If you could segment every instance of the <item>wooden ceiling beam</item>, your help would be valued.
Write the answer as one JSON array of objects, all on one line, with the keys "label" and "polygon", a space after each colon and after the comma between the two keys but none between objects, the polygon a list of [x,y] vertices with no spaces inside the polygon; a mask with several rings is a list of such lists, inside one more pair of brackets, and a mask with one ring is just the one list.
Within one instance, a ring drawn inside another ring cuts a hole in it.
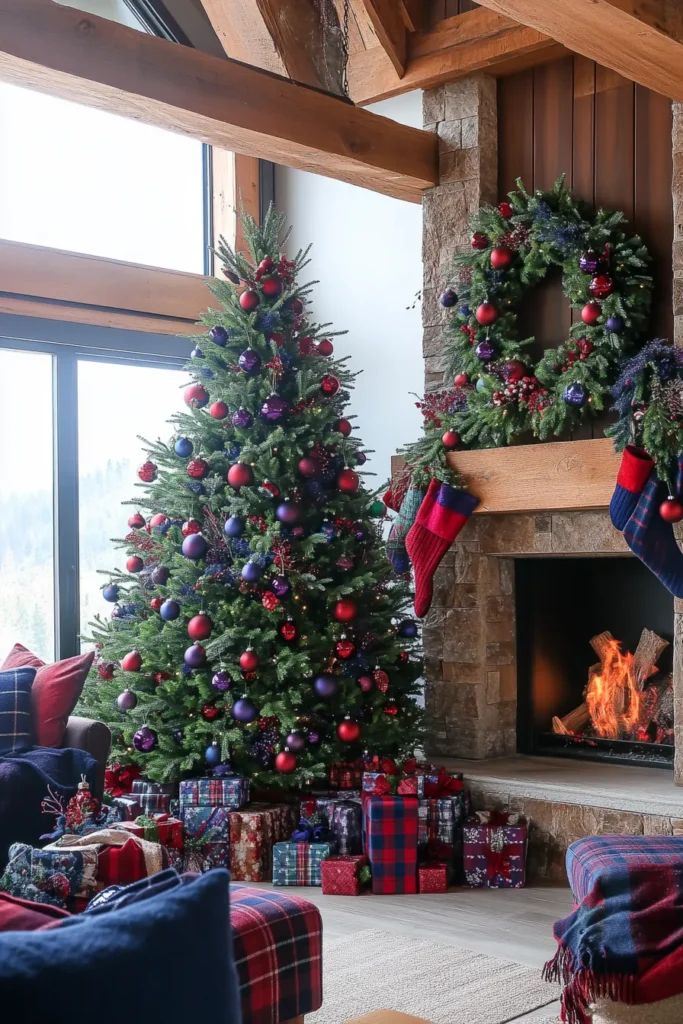
[{"label": "wooden ceiling beam", "polygon": [[410,32],[416,32],[425,28],[427,22],[425,4],[425,0],[399,0],[399,7],[406,26]]},{"label": "wooden ceiling beam", "polygon": [[569,49],[585,56],[631,80],[677,101],[683,100],[683,5],[677,0],[546,0],[478,0],[485,7],[549,35]]},{"label": "wooden ceiling beam", "polygon": [[363,105],[419,88],[431,88],[439,84],[483,70],[495,75],[508,74],[563,55],[568,52],[546,35],[482,8],[441,21],[433,29],[409,35],[405,74],[399,76],[382,48],[376,47],[350,55],[348,73],[350,94],[355,103]]},{"label": "wooden ceiling beam", "polygon": [[381,46],[386,53],[398,75],[402,76],[405,70],[408,32],[401,9],[403,5],[395,0],[362,0]]},{"label": "wooden ceiling beam", "polygon": [[46,0],[0,0],[0,80],[37,90],[183,134],[218,147],[332,177],[413,202],[420,202],[423,190],[437,183],[437,140],[433,134],[402,125],[331,96],[234,61],[217,58]]}]

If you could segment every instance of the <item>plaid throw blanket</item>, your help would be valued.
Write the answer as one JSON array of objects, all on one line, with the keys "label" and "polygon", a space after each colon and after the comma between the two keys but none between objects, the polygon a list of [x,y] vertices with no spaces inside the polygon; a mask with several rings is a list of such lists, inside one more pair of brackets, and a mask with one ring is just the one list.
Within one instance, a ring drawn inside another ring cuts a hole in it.
[{"label": "plaid throw blanket", "polygon": [[651,1003],[683,993],[683,863],[676,865],[643,865],[615,870],[597,879],[592,889],[571,915],[555,924],[554,933],[559,946],[555,957],[544,966],[544,978],[564,984],[562,999],[563,1019],[570,1024],[590,1024],[589,1005],[601,998],[629,1004]]}]

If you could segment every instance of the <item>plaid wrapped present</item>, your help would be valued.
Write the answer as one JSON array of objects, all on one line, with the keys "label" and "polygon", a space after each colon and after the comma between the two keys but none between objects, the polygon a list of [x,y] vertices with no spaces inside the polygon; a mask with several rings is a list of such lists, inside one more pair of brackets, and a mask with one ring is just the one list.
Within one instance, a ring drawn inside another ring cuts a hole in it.
[{"label": "plaid wrapped present", "polygon": [[296,895],[256,889],[238,884],[230,884],[230,920],[233,936],[234,957],[240,988],[243,1024],[271,1024],[298,1019],[319,1009],[322,1004],[322,924],[320,912],[311,902]]},{"label": "plaid wrapped present", "polygon": [[364,809],[364,818],[367,850],[372,870],[372,887],[374,893],[417,893],[418,800],[413,797],[383,796],[366,798]]},{"label": "plaid wrapped present", "polygon": [[442,862],[432,862],[434,863],[425,864],[418,866],[418,884],[420,893],[443,893],[447,891],[449,878],[449,864]]},{"label": "plaid wrapped present", "polygon": [[254,882],[267,881],[272,877],[272,860],[274,844],[289,837],[298,820],[295,805],[282,804],[275,806],[262,806],[254,805],[248,809],[231,812],[229,816],[230,826],[230,869],[233,880]]},{"label": "plaid wrapped present", "polygon": [[249,802],[250,783],[248,779],[238,776],[228,776],[217,778],[206,777],[195,779],[185,780],[180,783],[179,798],[181,807],[198,806],[226,807],[232,810],[239,810]]},{"label": "plaid wrapped present", "polygon": [[453,773],[441,768],[438,772],[426,773],[424,795],[428,798],[443,798],[453,796],[464,791],[464,778],[462,773]]},{"label": "plaid wrapped present", "polygon": [[329,825],[331,834],[336,841],[339,854],[348,855],[356,855],[362,852],[362,805],[357,801],[337,800],[332,803],[330,810]]},{"label": "plaid wrapped present", "polygon": [[358,788],[361,784],[364,768],[364,763],[362,759],[350,762],[342,762],[331,765],[329,772],[330,789],[351,790]]},{"label": "plaid wrapped present", "polygon": [[334,850],[334,845],[329,842],[314,843],[310,842],[281,842],[276,844],[273,849],[273,884],[281,886],[321,886],[322,882],[321,873],[321,864]]},{"label": "plaid wrapped present", "polygon": [[79,908],[79,901],[88,901],[96,891],[97,883],[96,877],[98,861],[97,851],[93,849],[75,850],[35,849],[25,844],[17,843],[9,847],[9,861],[0,879],[0,890],[22,899],[43,903],[71,910]]},{"label": "plaid wrapped present", "polygon": [[143,809],[137,796],[121,796],[112,799],[112,806],[118,810],[119,816],[122,821],[133,821],[143,813]]},{"label": "plaid wrapped present", "polygon": [[158,813],[150,816],[144,815],[140,816],[133,822],[127,821],[118,823],[115,827],[127,831],[131,834],[153,842],[157,842],[166,847],[182,851],[183,845],[183,822],[165,813]]},{"label": "plaid wrapped present", "polygon": [[321,870],[322,892],[326,895],[359,895],[362,890],[364,883],[370,876],[370,872],[368,858],[364,855],[351,856],[343,855],[333,855],[322,861]]},{"label": "plaid wrapped present", "polygon": [[177,783],[163,783],[152,782],[142,778],[138,778],[133,781],[131,795],[138,800],[142,808],[142,813],[149,814],[157,812],[170,812],[170,801],[177,796]]},{"label": "plaid wrapped present", "polygon": [[230,831],[230,811],[224,807],[205,807],[192,806],[181,808],[180,815],[183,825],[183,836],[184,852],[183,865],[185,870],[202,872],[215,867],[229,867],[230,861],[229,845]]},{"label": "plaid wrapped present", "polygon": [[524,818],[516,814],[482,811],[467,820],[463,829],[464,870],[466,883],[472,887],[518,888],[525,886],[527,842],[527,824]]},{"label": "plaid wrapped present", "polygon": [[216,868],[230,868],[230,853],[229,844],[224,842],[213,842],[196,839],[187,841],[183,854],[183,871],[203,873]]}]

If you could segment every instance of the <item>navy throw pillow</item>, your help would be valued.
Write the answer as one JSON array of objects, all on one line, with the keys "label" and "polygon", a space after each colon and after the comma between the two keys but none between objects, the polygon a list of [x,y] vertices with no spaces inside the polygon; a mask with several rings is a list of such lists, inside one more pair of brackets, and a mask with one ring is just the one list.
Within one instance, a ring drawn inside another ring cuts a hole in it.
[{"label": "navy throw pillow", "polygon": [[229,872],[218,868],[157,896],[107,913],[77,915],[43,931],[0,933],[0,1016],[13,1024],[66,1020],[73,1016],[73,998],[100,1024],[147,1024],[151,1021],[179,1024],[202,1020],[218,1024],[240,1024],[241,1014],[229,916]]},{"label": "navy throw pillow", "polygon": [[31,750],[33,740],[31,698],[31,690],[36,673],[36,668],[27,666],[0,672],[0,756]]}]

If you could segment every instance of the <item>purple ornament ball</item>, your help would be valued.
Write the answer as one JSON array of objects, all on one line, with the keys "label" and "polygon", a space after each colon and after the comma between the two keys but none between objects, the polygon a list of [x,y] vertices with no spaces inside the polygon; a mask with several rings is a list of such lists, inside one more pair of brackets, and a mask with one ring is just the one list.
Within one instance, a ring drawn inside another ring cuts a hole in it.
[{"label": "purple ornament ball", "polygon": [[214,343],[222,347],[224,347],[229,337],[228,332],[223,326],[217,325],[212,328],[210,332],[210,336]]},{"label": "purple ornament ball", "polygon": [[211,767],[215,767],[219,765],[221,760],[221,750],[220,746],[217,742],[213,742],[205,751],[205,762]]},{"label": "purple ornament ball", "polygon": [[299,752],[305,748],[306,740],[304,734],[298,731],[294,731],[289,733],[286,739],[286,744],[290,751],[295,752]]},{"label": "purple ornament ball", "polygon": [[122,711],[133,710],[137,705],[137,698],[134,692],[127,688],[117,697],[117,707]]},{"label": "purple ornament ball", "polygon": [[440,302],[443,307],[448,308],[455,306],[455,305],[458,300],[458,295],[454,290],[449,288],[442,293],[440,297]]},{"label": "purple ornament ball", "polygon": [[579,259],[579,267],[581,271],[587,274],[595,274],[595,273],[600,265],[600,255],[594,250],[588,250],[581,255]]},{"label": "purple ornament ball", "polygon": [[232,717],[237,721],[243,724],[247,724],[253,722],[258,716],[258,709],[252,700],[245,697],[236,701],[231,710]]},{"label": "purple ornament ball", "polygon": [[231,688],[233,681],[229,673],[224,670],[220,670],[214,674],[211,685],[216,690],[220,692],[225,692]]},{"label": "purple ornament ball", "polygon": [[262,574],[262,569],[255,561],[248,561],[243,566],[241,572],[242,578],[247,582],[256,582]]},{"label": "purple ornament ball", "polygon": [[175,601],[171,600],[167,600],[160,606],[160,616],[165,621],[173,621],[178,618],[180,611],[180,605]]},{"label": "purple ornament ball", "polygon": [[204,537],[200,533],[188,535],[183,541],[181,550],[184,557],[195,560],[203,557],[207,550],[208,545]]},{"label": "purple ornament ball", "polygon": [[250,428],[253,424],[253,417],[250,412],[243,408],[239,408],[233,415],[231,421],[233,426],[237,428],[244,429]]},{"label": "purple ornament ball", "polygon": [[620,316],[616,315],[609,317],[606,323],[606,329],[612,333],[619,334],[624,330],[624,321]]},{"label": "purple ornament ball", "polygon": [[316,693],[321,699],[330,700],[336,695],[338,688],[338,683],[335,677],[325,674],[317,677],[314,682],[314,689]]},{"label": "purple ornament ball", "polygon": [[321,740],[320,734],[315,731],[309,731],[307,737],[308,744],[312,746],[316,746],[320,744]]},{"label": "purple ornament ball", "polygon": [[266,399],[262,406],[260,415],[264,419],[271,422],[278,422],[285,418],[289,411],[289,406],[287,402],[278,395],[274,394]]},{"label": "purple ornament ball", "polygon": [[575,407],[582,407],[586,400],[586,390],[582,384],[575,382],[566,387],[561,395],[566,404]]},{"label": "purple ornament ball", "polygon": [[285,576],[279,576],[273,578],[270,585],[272,591],[277,597],[281,598],[287,595],[290,590],[290,585]]},{"label": "purple ornament ball", "polygon": [[238,360],[240,368],[246,373],[251,375],[257,373],[261,366],[261,358],[258,353],[253,349],[249,348],[242,352]]},{"label": "purple ornament ball", "polygon": [[170,570],[164,566],[158,566],[152,571],[151,579],[154,584],[162,586],[166,584],[170,576]]},{"label": "purple ornament ball", "polygon": [[300,521],[302,514],[302,510],[300,506],[293,502],[283,502],[277,506],[275,515],[279,522],[290,525],[294,525]]},{"label": "purple ornament ball", "polygon": [[206,654],[203,647],[199,644],[194,644],[185,650],[184,657],[184,663],[192,669],[201,667],[206,662]]},{"label": "purple ornament ball", "polygon": [[492,343],[488,340],[483,340],[476,345],[475,352],[476,356],[482,361],[490,361],[493,357],[495,353],[495,349]]},{"label": "purple ornament ball", "polygon": [[134,735],[133,740],[133,745],[138,751],[147,753],[151,751],[156,747],[158,739],[156,732],[144,724]]},{"label": "purple ornament ball", "polygon": [[232,538],[240,537],[244,531],[245,525],[243,520],[236,516],[231,516],[226,521],[224,525],[224,532],[227,537]]}]

